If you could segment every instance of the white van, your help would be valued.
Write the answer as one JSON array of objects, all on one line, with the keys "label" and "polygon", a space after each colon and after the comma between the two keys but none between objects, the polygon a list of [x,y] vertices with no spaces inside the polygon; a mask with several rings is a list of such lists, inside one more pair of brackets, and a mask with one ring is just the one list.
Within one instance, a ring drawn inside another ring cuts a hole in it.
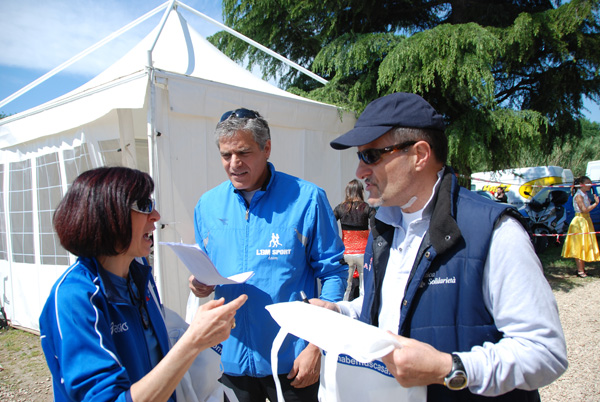
[{"label": "white van", "polygon": [[589,161],[587,165],[586,174],[586,176],[590,178],[593,181],[600,181],[600,160],[595,160],[597,161]]},{"label": "white van", "polygon": [[508,199],[508,203],[519,207],[532,197],[545,186],[554,185],[559,185],[562,183],[573,183],[573,177],[572,171],[558,166],[538,166],[534,167],[516,168],[496,171],[473,173],[471,176],[471,190],[483,190],[495,193],[497,187],[502,186],[505,190]]}]

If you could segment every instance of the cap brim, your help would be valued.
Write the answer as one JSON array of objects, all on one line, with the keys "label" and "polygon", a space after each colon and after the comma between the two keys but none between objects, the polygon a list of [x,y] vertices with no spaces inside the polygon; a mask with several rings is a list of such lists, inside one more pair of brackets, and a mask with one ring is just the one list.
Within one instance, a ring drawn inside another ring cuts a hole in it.
[{"label": "cap brim", "polygon": [[393,126],[371,126],[369,127],[357,127],[342,135],[330,142],[330,146],[334,149],[341,150],[356,146],[361,146],[369,143],[375,140],[393,128]]}]

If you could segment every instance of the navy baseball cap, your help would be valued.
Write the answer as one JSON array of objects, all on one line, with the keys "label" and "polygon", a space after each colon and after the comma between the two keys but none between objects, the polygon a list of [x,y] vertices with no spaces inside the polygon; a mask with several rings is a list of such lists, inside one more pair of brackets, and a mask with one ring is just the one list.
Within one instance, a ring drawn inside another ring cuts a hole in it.
[{"label": "navy baseball cap", "polygon": [[410,93],[398,92],[374,100],[367,106],[356,122],[354,129],[331,141],[330,146],[335,149],[340,150],[369,143],[375,140],[393,128],[398,127],[430,129],[438,130],[443,133],[445,128],[443,117],[426,101],[421,96]]}]

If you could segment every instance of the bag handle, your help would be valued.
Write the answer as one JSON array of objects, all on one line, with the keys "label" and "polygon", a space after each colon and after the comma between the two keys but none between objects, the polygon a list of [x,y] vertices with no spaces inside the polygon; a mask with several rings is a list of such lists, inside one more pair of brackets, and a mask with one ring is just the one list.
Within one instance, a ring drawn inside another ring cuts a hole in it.
[{"label": "bag handle", "polygon": [[[340,352],[332,352],[325,353],[324,373],[325,377],[325,383],[327,384],[325,401],[332,402],[339,401],[339,396],[337,391],[336,380],[337,364]],[[284,341],[288,334],[285,330],[280,329],[273,342],[271,350],[271,361],[272,371],[277,393],[277,401],[284,402],[282,390],[278,374],[278,353]]]}]

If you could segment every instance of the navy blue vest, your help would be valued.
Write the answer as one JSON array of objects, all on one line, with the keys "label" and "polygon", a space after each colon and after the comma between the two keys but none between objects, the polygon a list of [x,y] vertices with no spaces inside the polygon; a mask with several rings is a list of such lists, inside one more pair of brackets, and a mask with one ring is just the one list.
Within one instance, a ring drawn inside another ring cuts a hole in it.
[{"label": "navy blue vest", "polygon": [[[427,343],[444,352],[470,351],[472,347],[487,342],[496,342],[503,337],[494,324],[494,319],[484,305],[482,290],[483,270],[487,257],[493,229],[499,218],[506,213],[516,216],[514,208],[502,203],[491,204],[482,197],[458,186],[455,176],[447,169],[432,202],[434,206],[429,229],[422,242],[410,274],[401,308],[401,320],[399,324],[399,334]],[[394,228],[375,220],[365,254],[364,285],[365,292],[360,320],[377,326],[380,307],[381,288],[389,256],[389,249],[393,239]],[[429,385],[428,390],[428,401],[469,401],[488,400],[489,398],[472,394],[467,389],[457,392],[440,385]],[[495,399],[510,401],[539,401],[538,392],[516,390]]]}]

